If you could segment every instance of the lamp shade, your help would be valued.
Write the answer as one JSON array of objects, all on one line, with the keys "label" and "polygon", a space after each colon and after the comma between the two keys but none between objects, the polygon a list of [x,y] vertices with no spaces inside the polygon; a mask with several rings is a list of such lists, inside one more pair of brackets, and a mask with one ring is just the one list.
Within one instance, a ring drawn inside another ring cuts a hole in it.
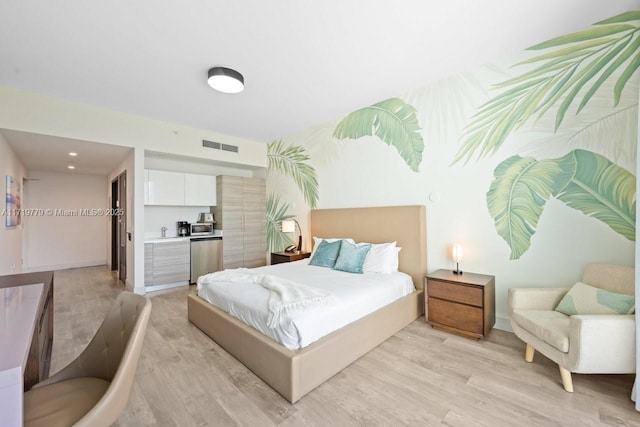
[{"label": "lamp shade", "polygon": [[208,70],[208,84],[214,89],[224,93],[240,93],[244,88],[244,77],[237,71],[229,68],[221,67],[215,67]]},{"label": "lamp shade", "polygon": [[286,221],[282,221],[282,231],[286,233],[291,233],[295,232],[295,221],[291,220],[284,220]]},{"label": "lamp shade", "polygon": [[453,260],[457,263],[461,262],[462,260],[463,254],[463,250],[461,245],[459,244],[455,244],[453,245],[452,254]]}]

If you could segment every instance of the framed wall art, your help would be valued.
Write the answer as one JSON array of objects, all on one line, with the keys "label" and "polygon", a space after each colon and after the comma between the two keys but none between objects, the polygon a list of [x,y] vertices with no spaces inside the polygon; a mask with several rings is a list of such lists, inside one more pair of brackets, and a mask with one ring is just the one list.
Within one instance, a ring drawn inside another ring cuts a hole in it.
[{"label": "framed wall art", "polygon": [[6,204],[5,223],[6,227],[11,227],[20,225],[21,221],[20,211],[21,205],[21,184],[10,175],[6,175]]}]

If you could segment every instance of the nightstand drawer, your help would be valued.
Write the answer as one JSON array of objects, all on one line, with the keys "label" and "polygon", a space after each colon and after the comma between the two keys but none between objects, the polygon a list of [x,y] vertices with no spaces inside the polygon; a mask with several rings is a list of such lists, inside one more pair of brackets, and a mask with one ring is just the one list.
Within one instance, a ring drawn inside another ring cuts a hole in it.
[{"label": "nightstand drawer", "polygon": [[437,299],[429,297],[428,302],[428,320],[439,325],[449,326],[470,333],[479,335],[483,335],[483,310],[479,308]]},{"label": "nightstand drawer", "polygon": [[483,307],[483,292],[482,288],[460,284],[454,284],[431,279],[428,279],[428,296],[431,298],[438,298],[459,303],[473,305],[479,307]]}]

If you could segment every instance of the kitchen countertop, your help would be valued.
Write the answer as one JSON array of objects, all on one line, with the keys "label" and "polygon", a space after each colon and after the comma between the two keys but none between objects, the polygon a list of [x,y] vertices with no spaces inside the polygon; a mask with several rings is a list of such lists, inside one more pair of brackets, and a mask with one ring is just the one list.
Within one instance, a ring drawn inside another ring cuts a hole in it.
[{"label": "kitchen countertop", "polygon": [[146,237],[144,243],[152,243],[175,242],[188,241],[192,240],[203,239],[214,237],[223,237],[223,230],[214,230],[214,233],[210,235],[193,236],[179,237],[177,236],[161,238],[163,237]]}]

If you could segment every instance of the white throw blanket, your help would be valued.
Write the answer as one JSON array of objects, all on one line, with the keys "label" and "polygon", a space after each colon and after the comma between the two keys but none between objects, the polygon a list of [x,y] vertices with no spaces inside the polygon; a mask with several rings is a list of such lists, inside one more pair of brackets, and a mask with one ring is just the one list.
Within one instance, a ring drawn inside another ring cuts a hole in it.
[{"label": "white throw blanket", "polygon": [[290,313],[299,312],[327,305],[335,301],[334,295],[324,290],[317,289],[276,276],[260,273],[244,268],[238,268],[212,273],[199,277],[197,281],[198,291],[203,284],[214,284],[218,282],[231,282],[254,283],[259,285],[270,291],[270,295],[268,303],[269,313],[267,323],[270,328],[278,327],[283,312]]}]

